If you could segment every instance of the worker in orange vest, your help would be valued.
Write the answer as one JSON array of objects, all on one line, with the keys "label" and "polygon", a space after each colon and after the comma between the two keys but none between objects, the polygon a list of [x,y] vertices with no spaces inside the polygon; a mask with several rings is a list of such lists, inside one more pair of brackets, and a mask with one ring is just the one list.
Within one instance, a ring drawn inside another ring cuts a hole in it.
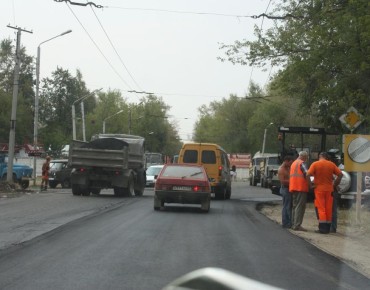
[{"label": "worker in orange vest", "polygon": [[[333,192],[338,189],[339,184],[343,175],[340,169],[332,162],[328,160],[330,156],[325,152],[319,153],[319,160],[312,163],[307,173],[307,177],[314,176],[313,185],[315,196],[315,200],[314,202],[317,216],[319,221],[318,230],[317,232],[324,234],[328,234],[330,230],[332,218],[333,200]],[[334,175],[336,178],[334,179]]]},{"label": "worker in orange vest", "polygon": [[309,186],[307,178],[306,179],[307,168],[305,164],[308,158],[308,154],[305,150],[298,153],[298,157],[291,165],[290,170],[289,187],[289,191],[292,195],[292,229],[296,231],[307,231],[302,225],[303,219],[305,212],[307,199],[307,195],[309,191]]}]

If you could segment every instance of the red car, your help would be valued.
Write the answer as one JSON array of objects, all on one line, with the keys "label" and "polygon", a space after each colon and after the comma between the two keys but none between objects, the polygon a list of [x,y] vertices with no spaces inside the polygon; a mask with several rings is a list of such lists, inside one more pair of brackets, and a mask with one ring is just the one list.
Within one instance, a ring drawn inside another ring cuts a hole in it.
[{"label": "red car", "polygon": [[208,212],[210,208],[211,194],[211,188],[206,171],[201,165],[179,164],[166,164],[161,171],[156,181],[155,185],[154,206],[154,210],[159,210],[166,203],[195,204],[200,204],[203,211]]}]

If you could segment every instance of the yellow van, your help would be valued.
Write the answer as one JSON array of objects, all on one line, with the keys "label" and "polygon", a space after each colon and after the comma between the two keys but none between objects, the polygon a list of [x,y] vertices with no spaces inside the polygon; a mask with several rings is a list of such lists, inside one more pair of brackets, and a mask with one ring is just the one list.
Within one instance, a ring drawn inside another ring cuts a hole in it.
[{"label": "yellow van", "polygon": [[216,144],[210,143],[185,143],[182,147],[179,154],[178,163],[193,164],[203,165],[208,175],[211,185],[212,191],[217,199],[229,199],[231,195],[231,185],[230,164],[227,153],[223,148]]}]

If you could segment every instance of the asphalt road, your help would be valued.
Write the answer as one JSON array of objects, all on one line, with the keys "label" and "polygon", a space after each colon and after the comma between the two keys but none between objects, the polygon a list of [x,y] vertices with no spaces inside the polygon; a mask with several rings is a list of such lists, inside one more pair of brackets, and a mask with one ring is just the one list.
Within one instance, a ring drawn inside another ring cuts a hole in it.
[{"label": "asphalt road", "polygon": [[[268,284],[287,289],[365,289],[370,285],[369,280],[337,259],[323,252],[271,221],[256,210],[257,203],[277,198],[267,190],[250,186],[246,183],[235,182],[231,200],[224,201],[212,200],[210,213],[202,213],[198,207],[169,206],[159,212],[153,211],[153,190],[148,188],[142,198],[116,198],[109,195],[85,197],[74,197],[68,190],[56,189],[48,193],[36,194],[13,199],[0,199],[0,241],[3,246],[0,252],[0,289],[161,289],[170,282],[184,274],[203,267],[219,267]],[[6,243],[4,236],[14,236]]]}]

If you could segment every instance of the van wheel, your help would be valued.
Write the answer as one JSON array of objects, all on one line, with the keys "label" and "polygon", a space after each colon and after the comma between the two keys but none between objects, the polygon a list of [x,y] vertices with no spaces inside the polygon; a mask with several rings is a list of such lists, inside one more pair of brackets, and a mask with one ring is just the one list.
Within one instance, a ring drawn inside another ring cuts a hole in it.
[{"label": "van wheel", "polygon": [[229,187],[227,187],[226,192],[226,197],[225,195],[226,199],[230,199],[231,195],[231,186]]},{"label": "van wheel", "polygon": [[215,198],[219,200],[224,200],[226,196],[226,187],[224,186],[217,186],[219,187],[215,187]]}]

